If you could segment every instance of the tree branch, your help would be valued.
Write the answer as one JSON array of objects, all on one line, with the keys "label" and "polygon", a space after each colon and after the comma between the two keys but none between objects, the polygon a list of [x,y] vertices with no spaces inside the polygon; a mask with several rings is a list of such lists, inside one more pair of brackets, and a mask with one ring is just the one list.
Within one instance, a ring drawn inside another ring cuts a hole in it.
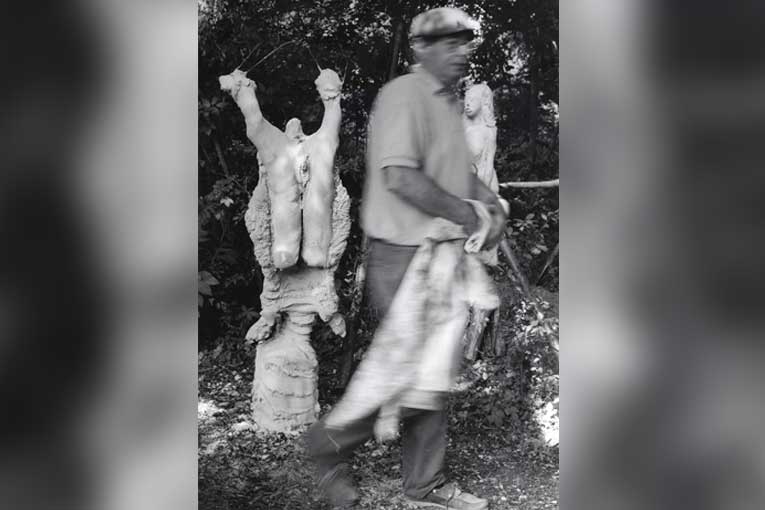
[{"label": "tree branch", "polygon": [[213,141],[216,153],[218,157],[220,164],[224,172],[227,177],[229,174],[229,169],[227,164],[224,158],[222,149],[217,137],[213,137]]},{"label": "tree branch", "polygon": [[536,188],[555,187],[559,187],[559,179],[553,179],[555,180],[541,181],[512,182],[499,183],[499,187],[504,188],[510,187],[519,188]]}]

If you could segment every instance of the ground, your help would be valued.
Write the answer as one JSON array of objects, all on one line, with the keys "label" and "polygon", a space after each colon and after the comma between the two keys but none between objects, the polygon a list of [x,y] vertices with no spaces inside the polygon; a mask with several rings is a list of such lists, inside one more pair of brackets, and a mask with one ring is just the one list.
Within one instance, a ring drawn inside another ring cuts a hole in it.
[{"label": "ground", "polygon": [[[236,367],[224,367],[209,360],[209,354],[202,353],[200,358],[199,403],[199,505],[201,510],[281,509],[290,510],[327,510],[330,506],[318,499],[314,486],[314,470],[305,453],[300,437],[258,432],[251,421],[249,414],[252,365],[245,362]],[[514,435],[505,430],[471,427],[471,416],[461,420],[451,412],[449,445],[447,461],[453,477],[463,489],[489,499],[491,510],[514,509],[529,510],[558,508],[558,474],[557,451],[550,455],[530,456],[515,445]],[[352,468],[362,494],[361,509],[392,510],[409,508],[401,497],[400,450],[397,442],[381,445],[371,440],[354,454]],[[454,394],[453,400],[458,400],[461,394]]]}]

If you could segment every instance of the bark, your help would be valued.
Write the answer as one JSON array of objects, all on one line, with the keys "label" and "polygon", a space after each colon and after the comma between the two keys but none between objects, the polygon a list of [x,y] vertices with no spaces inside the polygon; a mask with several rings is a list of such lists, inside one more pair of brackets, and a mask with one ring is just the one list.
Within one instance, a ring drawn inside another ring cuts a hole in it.
[{"label": "bark", "polygon": [[533,173],[536,164],[537,154],[538,110],[538,92],[539,70],[539,58],[535,46],[535,42],[532,41],[530,46],[529,69],[530,96],[529,97],[529,143],[528,150],[529,172]]},{"label": "bark", "polygon": [[403,39],[404,23],[403,15],[397,18],[395,28],[393,40],[393,45],[390,65],[388,73],[388,77],[387,82],[395,78],[397,74],[397,69],[402,39]]}]

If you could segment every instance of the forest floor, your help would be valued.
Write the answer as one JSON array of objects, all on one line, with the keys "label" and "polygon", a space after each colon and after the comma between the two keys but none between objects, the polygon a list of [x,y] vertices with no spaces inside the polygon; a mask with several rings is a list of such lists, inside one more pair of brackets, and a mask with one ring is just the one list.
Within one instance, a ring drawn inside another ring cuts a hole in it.
[{"label": "forest floor", "polygon": [[[209,353],[200,353],[198,420],[199,506],[201,510],[281,509],[290,510],[326,510],[330,507],[319,498],[314,485],[314,469],[306,455],[301,437],[257,432],[250,419],[250,400],[252,365],[247,363],[238,367],[226,367],[214,362]],[[558,468],[557,449],[554,455],[532,456],[522,453],[515,438],[505,430],[490,430],[471,428],[470,419],[461,421],[450,412],[450,428],[447,461],[452,477],[462,489],[488,499],[492,510],[513,509],[525,510],[554,509],[558,508]],[[371,440],[354,453],[352,469],[362,495],[360,509],[395,510],[408,508],[401,495],[400,448],[396,441],[382,445]],[[452,397],[452,404],[461,397],[457,392]]]}]

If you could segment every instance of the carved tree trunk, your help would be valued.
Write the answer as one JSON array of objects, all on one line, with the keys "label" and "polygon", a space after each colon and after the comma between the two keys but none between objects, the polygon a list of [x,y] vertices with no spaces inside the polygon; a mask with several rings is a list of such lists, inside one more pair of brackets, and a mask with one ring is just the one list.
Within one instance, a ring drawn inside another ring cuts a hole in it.
[{"label": "carved tree trunk", "polygon": [[[345,246],[350,226],[349,210],[350,199],[339,178],[335,176],[336,190],[333,206],[333,235],[328,268],[313,268],[302,266],[282,271],[274,270],[272,266],[264,264],[264,288],[260,298],[263,308],[259,322],[264,321],[263,327],[258,328],[258,323],[251,328],[252,336],[261,340],[256,352],[252,397],[253,418],[259,427],[269,431],[291,433],[315,421],[318,415],[318,365],[315,353],[310,344],[310,334],[316,317],[329,324],[333,331],[341,336],[345,334],[344,323],[338,312],[338,300],[334,285],[334,273]],[[265,261],[269,255],[270,224],[266,185],[256,187],[245,218],[255,247],[256,259]],[[283,324],[271,333],[275,321],[270,318],[286,314]]]},{"label": "carved tree trunk", "polygon": [[294,431],[314,422],[319,411],[317,386],[318,378],[318,365],[316,356],[309,340],[314,318],[314,313],[291,313],[285,323],[271,340],[258,345],[255,362],[255,376],[253,380],[252,399],[253,418],[258,425],[268,430],[287,432]]},{"label": "carved tree trunk", "polygon": [[477,351],[479,350],[485,329],[490,319],[490,312],[472,307],[470,320],[465,332],[464,339],[466,346],[465,357],[472,362],[476,359]]}]

